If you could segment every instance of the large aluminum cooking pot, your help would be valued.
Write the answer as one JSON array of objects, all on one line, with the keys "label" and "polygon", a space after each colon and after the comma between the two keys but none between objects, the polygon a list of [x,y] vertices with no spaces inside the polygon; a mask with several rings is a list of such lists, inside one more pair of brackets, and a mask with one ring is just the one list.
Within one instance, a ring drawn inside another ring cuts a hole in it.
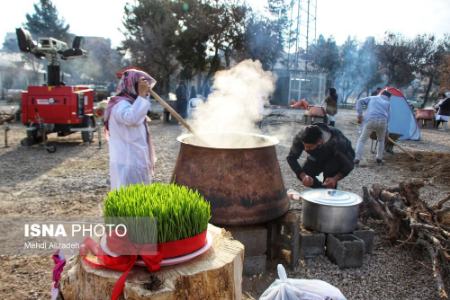
[{"label": "large aluminum cooking pot", "polygon": [[356,229],[357,225],[359,210],[359,206],[362,201],[361,197],[353,193],[331,189],[313,189],[302,192],[300,195],[302,199],[302,222],[305,228],[326,233],[348,233],[352,232]]},{"label": "large aluminum cooking pot", "polygon": [[[179,136],[178,140],[181,144],[180,149],[172,179],[173,182],[193,188],[199,191],[211,205],[212,215],[211,223],[221,225],[242,225],[264,223],[282,215],[289,209],[289,203],[283,181],[276,153],[275,145],[279,142],[276,138],[253,134],[227,133],[210,136],[203,134],[197,137],[190,134]],[[213,138],[215,139],[214,146],[206,145],[203,141],[209,141]]]}]

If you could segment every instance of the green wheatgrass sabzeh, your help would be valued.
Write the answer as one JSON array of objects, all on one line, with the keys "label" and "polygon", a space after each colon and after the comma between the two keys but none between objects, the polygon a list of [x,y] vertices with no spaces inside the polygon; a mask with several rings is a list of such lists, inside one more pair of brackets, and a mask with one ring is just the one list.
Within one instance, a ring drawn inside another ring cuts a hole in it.
[{"label": "green wheatgrass sabzeh", "polygon": [[[127,227],[135,227],[128,231],[130,241],[134,242],[139,241],[143,243],[150,240],[148,237],[154,237],[155,226],[150,222],[141,222],[148,217],[152,220],[156,220],[158,243],[161,243],[188,238],[196,235],[206,230],[211,216],[210,205],[198,192],[183,186],[172,184],[154,183],[150,185],[138,184],[126,186],[108,193],[104,202],[104,206],[103,210],[105,219],[109,220],[114,219],[118,220],[122,217],[127,220]],[[130,219],[140,220],[140,222],[130,222]]]}]

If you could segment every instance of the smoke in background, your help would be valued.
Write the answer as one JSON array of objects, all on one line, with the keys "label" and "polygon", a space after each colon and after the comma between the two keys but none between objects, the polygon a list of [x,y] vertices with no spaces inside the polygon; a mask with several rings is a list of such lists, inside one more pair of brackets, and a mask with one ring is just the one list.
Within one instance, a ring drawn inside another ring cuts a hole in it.
[{"label": "smoke in background", "polygon": [[378,70],[379,61],[376,53],[377,45],[373,37],[368,37],[363,44],[358,44],[356,40],[348,39],[341,47],[341,64],[336,73],[335,87],[337,90],[339,97],[339,102],[346,103],[350,99],[357,99],[363,96],[369,95],[378,86],[384,86],[383,81]]},{"label": "smoke in background", "polygon": [[264,104],[268,102],[268,97],[273,93],[275,84],[275,78],[271,72],[263,70],[260,61],[245,60],[228,70],[217,72],[214,78],[213,91],[209,96],[207,102],[201,104],[194,113],[191,123],[193,128],[197,133],[204,134],[205,140],[201,140],[209,146],[223,146],[236,148],[242,146],[241,142],[245,142],[248,137],[243,137],[237,140],[223,139],[234,135],[224,133],[261,133],[255,124],[263,118]]}]

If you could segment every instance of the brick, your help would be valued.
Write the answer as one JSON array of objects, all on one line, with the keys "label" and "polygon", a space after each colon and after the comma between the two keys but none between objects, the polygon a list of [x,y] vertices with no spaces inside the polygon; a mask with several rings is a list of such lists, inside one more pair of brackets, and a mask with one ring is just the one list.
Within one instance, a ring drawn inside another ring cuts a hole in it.
[{"label": "brick", "polygon": [[323,233],[307,231],[308,230],[301,230],[299,234],[299,253],[301,258],[310,258],[325,254],[326,235]]},{"label": "brick", "polygon": [[366,227],[362,228],[359,228],[352,233],[363,241],[365,246],[365,253],[372,253],[373,247],[373,242],[375,233],[373,229]]},{"label": "brick", "polygon": [[267,247],[267,228],[264,226],[253,225],[251,226],[247,226],[231,227],[225,228],[232,233],[233,238],[239,241],[244,245],[245,249],[245,256],[256,256],[261,255],[266,253]]},{"label": "brick", "polygon": [[341,234],[337,235],[331,234],[327,235],[326,249],[326,253],[328,257],[331,261],[335,263],[341,268],[348,268],[361,267],[363,262],[363,256],[365,251],[364,242],[359,238],[352,234]]},{"label": "brick", "polygon": [[244,275],[249,276],[265,273],[266,267],[267,256],[265,255],[259,255],[257,256],[253,256],[245,257],[244,260],[243,271]]},{"label": "brick", "polygon": [[268,257],[272,260],[278,258],[286,258],[286,254],[287,252],[289,257],[287,260],[291,268],[294,269],[298,265],[299,255],[299,214],[291,211],[289,211],[284,215],[268,224],[268,240],[269,244],[267,250]]}]

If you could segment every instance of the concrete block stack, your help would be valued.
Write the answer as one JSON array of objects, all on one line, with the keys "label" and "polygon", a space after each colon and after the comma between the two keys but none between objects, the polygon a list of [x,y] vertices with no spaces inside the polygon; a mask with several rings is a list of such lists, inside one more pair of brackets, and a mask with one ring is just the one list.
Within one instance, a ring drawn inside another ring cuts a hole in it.
[{"label": "concrete block stack", "polygon": [[248,276],[260,274],[265,272],[266,268],[267,254],[267,247],[268,231],[266,225],[252,225],[248,226],[244,226],[232,227],[225,228],[232,233],[233,238],[239,241],[243,244],[245,248],[244,255],[244,266],[243,273]]}]

